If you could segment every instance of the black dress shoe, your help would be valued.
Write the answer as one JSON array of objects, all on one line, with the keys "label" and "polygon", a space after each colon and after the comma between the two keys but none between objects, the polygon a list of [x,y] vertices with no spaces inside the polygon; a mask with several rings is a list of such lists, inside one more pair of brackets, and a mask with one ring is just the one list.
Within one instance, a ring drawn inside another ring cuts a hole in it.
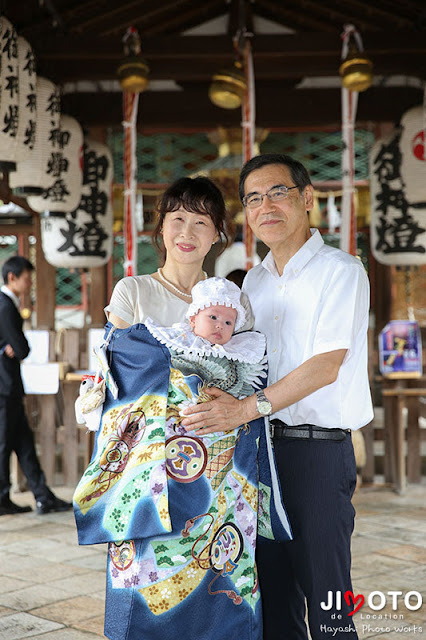
[{"label": "black dress shoe", "polygon": [[36,514],[41,515],[46,514],[52,512],[59,512],[71,510],[73,506],[72,503],[66,502],[55,496],[51,496],[45,500],[36,502]]},{"label": "black dress shoe", "polygon": [[5,515],[10,515],[24,513],[32,511],[32,508],[29,506],[20,506],[12,502],[8,496],[0,499],[0,516]]}]

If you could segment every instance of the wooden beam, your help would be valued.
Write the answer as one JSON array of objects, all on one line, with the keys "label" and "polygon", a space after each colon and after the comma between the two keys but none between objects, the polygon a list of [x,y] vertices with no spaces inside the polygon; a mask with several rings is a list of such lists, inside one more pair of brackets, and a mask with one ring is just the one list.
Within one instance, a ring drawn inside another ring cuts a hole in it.
[{"label": "wooden beam", "polygon": [[[340,89],[280,89],[278,85],[267,83],[257,90],[257,126],[269,128],[274,128],[340,125],[341,118]],[[213,105],[208,98],[208,85],[199,88],[195,87],[181,92],[146,92],[140,96],[140,105],[138,123],[140,130],[152,128],[190,128],[203,130],[215,129],[218,125],[227,126],[239,126],[241,119],[240,110],[224,110]],[[357,121],[390,121],[397,122],[406,109],[422,102],[422,90],[411,87],[373,87],[359,96]],[[122,93],[76,93],[63,96],[63,110],[76,118],[84,127],[96,124],[100,126],[120,126],[122,119]]]},{"label": "wooden beam", "polygon": [[23,236],[34,235],[34,229],[33,225],[23,224],[14,224],[16,223],[8,224],[2,224],[2,217],[0,214],[0,236],[4,236],[13,235],[18,236],[22,234]]},{"label": "wooden beam", "polygon": [[[340,60],[341,50],[340,33],[336,29],[334,36],[327,33],[306,33],[271,35],[253,35],[253,49],[255,58],[286,59],[289,55],[293,58],[309,58],[314,55],[333,56]],[[232,57],[232,44],[229,37],[224,35],[210,36],[162,36],[147,38],[142,35],[142,54],[149,60],[160,59],[167,60],[184,59],[194,61],[195,56],[204,60]],[[37,58],[40,62],[47,59],[54,60],[80,60],[91,59],[120,60],[123,53],[121,39],[97,36],[64,36],[33,38],[32,44],[37,54]],[[394,55],[398,53],[421,55],[426,54],[426,40],[422,31],[401,30],[395,31],[377,31],[363,34],[364,46],[369,55],[373,57],[378,54]],[[87,69],[82,69],[83,78]]]},{"label": "wooden beam", "polygon": [[[326,76],[337,76],[340,62],[341,46],[340,34],[333,35],[313,33],[305,34],[254,36],[253,41],[253,54],[256,80]],[[142,38],[142,52],[150,68],[150,78],[154,80],[172,79],[178,81],[207,81],[218,68],[233,64],[233,47],[229,36],[171,36],[165,37]],[[50,39],[34,44],[38,59],[39,74],[44,75],[59,83],[87,80],[95,81],[117,79],[116,70],[123,56],[121,40],[111,38],[65,38]],[[423,78],[426,65],[426,40],[421,32],[408,34],[404,30],[397,33],[377,32],[373,39],[369,33],[364,38],[366,50],[374,65],[374,74],[386,76],[399,74]]]}]

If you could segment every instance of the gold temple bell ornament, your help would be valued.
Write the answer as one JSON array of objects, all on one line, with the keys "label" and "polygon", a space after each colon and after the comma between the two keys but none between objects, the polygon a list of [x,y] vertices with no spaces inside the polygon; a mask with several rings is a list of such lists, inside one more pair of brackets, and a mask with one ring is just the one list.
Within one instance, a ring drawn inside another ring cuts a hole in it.
[{"label": "gold temple bell ornament", "polygon": [[209,98],[216,106],[227,109],[234,109],[241,106],[247,86],[246,80],[242,65],[239,61],[235,61],[232,68],[219,71],[213,75],[212,82],[209,89]]},{"label": "gold temple bell ornament", "polygon": [[371,86],[373,78],[373,64],[363,53],[363,45],[361,37],[354,25],[348,24],[344,26],[342,54],[342,61],[339,70],[342,80],[343,87],[349,90],[359,92],[365,91]]},{"label": "gold temple bell ornament", "polygon": [[130,27],[127,31],[123,39],[124,49],[125,56],[118,68],[117,73],[121,87],[125,91],[131,93],[141,93],[147,88],[149,80],[149,68],[146,62],[140,54],[141,52],[140,38],[136,28]]}]

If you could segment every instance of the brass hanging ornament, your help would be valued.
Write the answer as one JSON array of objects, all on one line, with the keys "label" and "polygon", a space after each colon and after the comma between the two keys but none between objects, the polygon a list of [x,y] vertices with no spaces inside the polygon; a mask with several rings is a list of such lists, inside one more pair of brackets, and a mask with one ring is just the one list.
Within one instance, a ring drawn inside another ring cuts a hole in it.
[{"label": "brass hanging ornament", "polygon": [[130,27],[127,31],[123,39],[125,57],[117,70],[117,74],[123,91],[134,93],[139,93],[143,91],[147,88],[149,80],[149,68],[146,62],[141,56],[140,38],[138,32],[134,27]]},{"label": "brass hanging ornament", "polygon": [[219,71],[213,75],[212,82],[209,89],[209,98],[216,106],[227,109],[234,109],[240,107],[247,87],[246,80],[242,65],[239,61],[235,61],[232,68]]},{"label": "brass hanging ornament", "polygon": [[359,92],[365,91],[371,86],[373,77],[373,63],[364,55],[362,41],[360,35],[353,25],[345,25],[342,37],[343,41],[342,57],[343,61],[339,68],[339,72],[342,77],[342,83],[343,87],[349,90]]}]

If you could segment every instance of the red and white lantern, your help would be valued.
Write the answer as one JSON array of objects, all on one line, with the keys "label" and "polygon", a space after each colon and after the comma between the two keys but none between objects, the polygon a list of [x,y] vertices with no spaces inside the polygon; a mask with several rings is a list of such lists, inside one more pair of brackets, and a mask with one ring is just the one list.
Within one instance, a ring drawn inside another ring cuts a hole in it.
[{"label": "red and white lantern", "polygon": [[424,168],[423,193],[423,203],[418,199],[422,197],[422,191],[416,181],[406,183],[407,172],[403,178],[402,172],[403,163],[407,161],[408,140],[414,141],[416,134],[397,131],[390,136],[377,140],[370,153],[371,230],[370,236],[372,253],[378,262],[389,265],[417,265],[426,263],[426,172]]},{"label": "red and white lantern", "polygon": [[401,154],[401,177],[403,181],[408,201],[412,204],[417,203],[423,203],[423,208],[426,208],[426,105],[424,106],[418,106],[407,111],[403,116],[401,120],[402,131],[399,145]]}]

